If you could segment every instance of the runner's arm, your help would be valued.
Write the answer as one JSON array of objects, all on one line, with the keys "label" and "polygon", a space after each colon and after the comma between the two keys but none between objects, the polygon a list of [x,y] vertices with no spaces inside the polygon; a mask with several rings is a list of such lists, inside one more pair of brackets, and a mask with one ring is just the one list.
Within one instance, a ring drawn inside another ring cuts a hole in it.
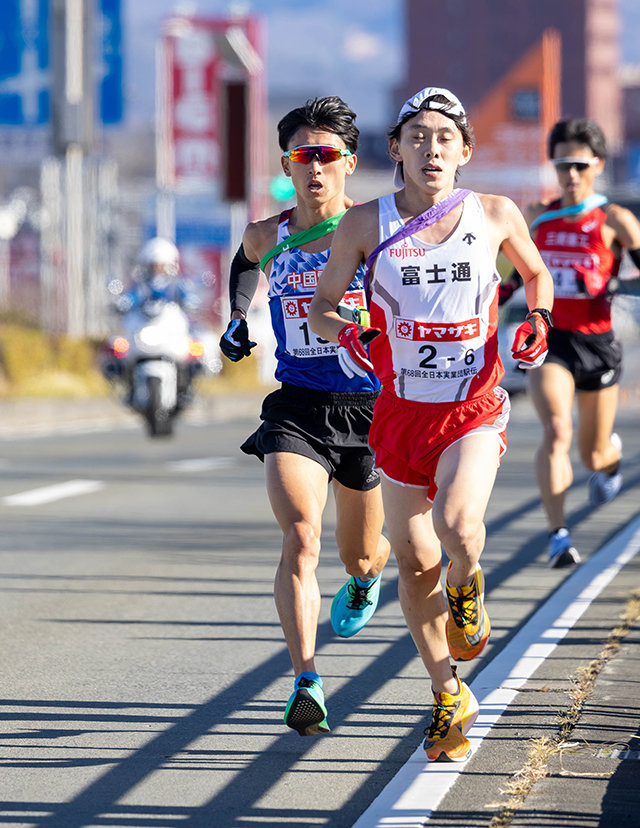
[{"label": "runner's arm", "polygon": [[350,285],[359,266],[366,258],[363,239],[366,235],[367,219],[369,214],[368,205],[362,205],[351,208],[341,221],[334,234],[329,259],[319,280],[309,310],[309,324],[314,332],[331,341],[338,342],[340,333],[348,323],[336,313],[336,308]]},{"label": "runner's arm", "polygon": [[266,219],[249,223],[244,230],[241,244],[231,264],[229,282],[229,293],[231,309],[231,320],[245,318],[258,285],[261,271],[259,265],[260,259],[274,245],[277,238],[277,216]]},{"label": "runner's arm", "polygon": [[250,305],[259,283],[260,271],[259,263],[251,261],[246,255],[243,242],[241,243],[231,263],[229,281],[229,294],[231,313],[231,319],[246,318]]},{"label": "runner's arm", "polygon": [[258,344],[250,338],[246,317],[258,284],[260,274],[259,259],[266,251],[273,234],[269,220],[249,224],[245,229],[242,242],[230,266],[229,289],[231,311],[229,324],[219,340],[220,351],[233,363],[251,355],[251,350]]},{"label": "runner's arm", "polygon": [[[607,223],[614,229],[616,236],[616,240],[620,246],[631,253],[632,251],[636,253],[636,259],[640,246],[640,223],[634,214],[628,209],[616,204],[611,204],[607,213]],[[635,266],[640,266],[632,256]]]},{"label": "runner's arm", "polygon": [[[628,253],[630,258],[636,269],[640,271],[640,223],[636,217],[631,211],[613,203],[609,208],[607,221],[611,224],[616,232],[616,240]],[[628,287],[633,286],[635,292],[640,281],[640,276],[623,282],[629,282]]]},{"label": "runner's arm", "polygon": [[509,259],[523,279],[529,309],[541,308],[551,310],[553,303],[553,280],[539,253],[537,248],[530,235],[527,224],[521,212],[510,199],[497,196],[492,211],[494,217],[502,231],[501,251]]},{"label": "runner's arm", "polygon": [[[607,213],[607,224],[615,231],[615,240],[620,247],[626,250],[635,268],[640,272],[640,224],[634,214],[628,209],[616,204],[610,204]],[[632,278],[621,279],[616,276],[610,279],[607,286],[610,293],[638,295],[640,288],[640,276],[636,275]]]}]

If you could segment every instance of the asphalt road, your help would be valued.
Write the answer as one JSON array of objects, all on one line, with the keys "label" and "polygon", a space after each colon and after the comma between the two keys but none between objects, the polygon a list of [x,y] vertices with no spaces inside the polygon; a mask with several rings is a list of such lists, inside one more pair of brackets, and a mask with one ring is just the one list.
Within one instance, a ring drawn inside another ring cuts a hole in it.
[{"label": "asphalt road", "polygon": [[[351,827],[420,744],[431,699],[429,684],[406,629],[397,599],[395,563],[388,564],[378,611],[370,625],[348,642],[333,636],[328,618],[331,597],[344,581],[332,535],[333,509],[328,505],[319,578],[323,599],[317,662],[325,683],[331,736],[302,738],[282,725],[284,705],[293,685],[291,671],[272,598],[272,583],[281,541],[264,490],[261,465],[235,448],[255,424],[244,403],[234,420],[182,422],[172,440],[150,441],[133,419],[110,426],[108,416],[95,430],[9,427],[0,433],[0,617],[3,647],[0,728],[0,824],[4,826],[146,828],[280,826]],[[462,677],[471,682],[569,575],[546,567],[546,527],[532,473],[532,458],[540,430],[525,396],[514,400],[508,446],[487,517],[488,538],[483,560],[493,632],[489,646],[478,661],[459,666]],[[625,485],[617,500],[593,511],[586,498],[587,473],[576,463],[576,479],[567,501],[574,540],[585,561],[640,512],[639,402],[635,385],[626,390],[617,424],[625,449]],[[433,825],[488,825],[492,816],[482,808],[497,797],[503,781],[504,745],[495,745],[495,774],[467,775],[453,806],[450,797]]]}]

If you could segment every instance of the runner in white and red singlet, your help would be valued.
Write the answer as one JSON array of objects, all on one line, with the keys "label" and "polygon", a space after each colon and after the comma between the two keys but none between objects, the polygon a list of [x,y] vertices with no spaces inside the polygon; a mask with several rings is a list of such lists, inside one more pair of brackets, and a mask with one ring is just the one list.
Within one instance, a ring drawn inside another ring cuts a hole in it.
[{"label": "runner in white and red singlet", "polygon": [[[399,596],[407,624],[432,681],[435,699],[424,745],[428,760],[463,761],[471,752],[466,734],[478,713],[477,701],[450,665],[450,658],[467,661],[480,653],[489,637],[490,623],[483,602],[484,587],[479,562],[485,539],[484,516],[503,450],[509,410],[508,394],[498,386],[504,372],[497,348],[498,275],[494,261],[501,250],[523,275],[530,312],[517,333],[513,346],[514,358],[531,369],[544,361],[553,294],[551,277],[530,237],[524,218],[510,199],[454,189],[458,170],[472,158],[473,133],[461,102],[447,89],[426,88],[407,101],[389,135],[389,152],[397,167],[394,181],[401,191],[350,209],[335,233],[330,259],[319,282],[310,310],[310,323],[320,336],[340,342],[362,371],[372,364],[384,388],[376,404],[369,439],[382,475],[383,497],[389,538],[399,565]],[[371,327],[361,332],[368,341],[377,328],[379,334],[370,344],[370,363],[354,329],[335,313],[336,305],[362,261],[368,263]],[[440,581],[442,547],[449,558],[445,600]]]},{"label": "runner in white and red singlet", "polygon": [[[542,369],[530,377],[529,390],[543,426],[543,438],[535,460],[537,478],[550,529],[548,555],[550,567],[570,566],[579,562],[579,554],[572,542],[564,510],[565,497],[573,479],[570,452],[573,428],[572,419],[573,401],[577,400],[579,453],[584,466],[593,472],[589,480],[589,495],[592,506],[609,502],[622,487],[621,442],[614,430],[622,356],[620,345],[612,330],[611,303],[622,252],[626,249],[636,267],[640,268],[640,224],[629,210],[613,203],[594,191],[595,178],[602,172],[607,152],[605,139],[598,125],[587,119],[559,120],[548,136],[548,150],[562,192],[561,197],[532,205],[527,212],[533,237],[554,280],[553,328],[548,339],[549,355]],[[505,299],[517,283],[517,273],[500,289]]]}]

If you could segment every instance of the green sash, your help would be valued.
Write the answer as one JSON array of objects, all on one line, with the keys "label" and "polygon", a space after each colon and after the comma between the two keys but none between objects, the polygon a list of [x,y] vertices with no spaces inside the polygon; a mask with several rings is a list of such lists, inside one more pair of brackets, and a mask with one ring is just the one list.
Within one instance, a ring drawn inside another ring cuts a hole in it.
[{"label": "green sash", "polygon": [[302,231],[293,234],[283,240],[265,254],[260,261],[260,268],[264,271],[266,266],[269,261],[281,252],[292,247],[298,247],[303,244],[329,234],[334,231],[342,217],[347,211],[345,210],[311,227]]}]

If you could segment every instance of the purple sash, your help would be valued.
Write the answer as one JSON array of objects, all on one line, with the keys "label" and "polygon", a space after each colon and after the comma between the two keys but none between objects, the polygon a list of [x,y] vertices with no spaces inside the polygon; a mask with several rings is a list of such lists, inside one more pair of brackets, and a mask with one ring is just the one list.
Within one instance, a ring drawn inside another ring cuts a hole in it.
[{"label": "purple sash", "polygon": [[370,298],[370,275],[371,269],[378,255],[385,249],[406,237],[434,224],[462,202],[471,191],[467,189],[460,189],[455,191],[447,197],[414,218],[398,230],[391,236],[379,244],[368,257],[365,264],[364,286],[367,297]]}]

